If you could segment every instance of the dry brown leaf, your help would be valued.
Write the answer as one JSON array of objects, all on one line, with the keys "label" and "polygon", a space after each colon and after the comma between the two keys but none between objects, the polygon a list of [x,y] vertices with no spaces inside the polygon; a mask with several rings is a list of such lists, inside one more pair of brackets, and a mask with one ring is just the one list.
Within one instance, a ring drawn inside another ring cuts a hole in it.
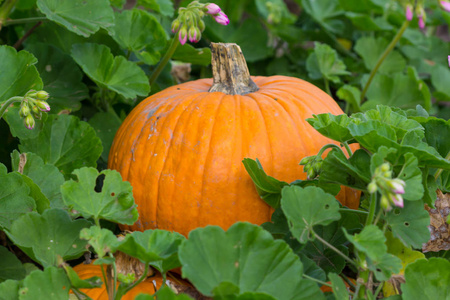
[{"label": "dry brown leaf", "polygon": [[450,194],[443,194],[439,189],[437,192],[437,199],[435,203],[435,209],[431,209],[428,205],[425,205],[426,210],[430,213],[430,224],[428,227],[430,231],[431,235],[430,239],[427,243],[423,245],[422,250],[424,252],[438,252],[442,250],[450,250],[450,226],[446,221],[448,216],[450,212]]}]

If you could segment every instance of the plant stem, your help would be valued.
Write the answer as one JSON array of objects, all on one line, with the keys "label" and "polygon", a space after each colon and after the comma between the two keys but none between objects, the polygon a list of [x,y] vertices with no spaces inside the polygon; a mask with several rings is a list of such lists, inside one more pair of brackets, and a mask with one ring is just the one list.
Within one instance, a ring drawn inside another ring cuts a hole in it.
[{"label": "plant stem", "polygon": [[332,285],[328,283],[315,278],[307,275],[306,274],[302,274],[302,276],[309,280],[314,281],[321,284],[322,285],[329,286],[327,287],[332,287]]},{"label": "plant stem", "polygon": [[118,293],[115,298],[116,300],[121,299],[121,297],[140,283],[146,278],[149,270],[149,264],[147,263],[145,267],[145,268],[144,272],[140,278],[127,288],[121,293]]},{"label": "plant stem", "polygon": [[332,96],[330,88],[329,81],[328,79],[324,77],[324,81],[326,92],[331,96]]},{"label": "plant stem", "polygon": [[356,287],[355,283],[351,281],[348,277],[343,274],[340,274],[340,276],[353,290],[353,292],[356,288]]},{"label": "plant stem", "polygon": [[371,194],[370,205],[369,210],[369,214],[366,220],[365,226],[367,226],[371,224],[373,222],[377,204],[377,200],[376,193],[372,193],[374,194]]},{"label": "plant stem", "polygon": [[156,68],[153,72],[149,80],[150,87],[151,86],[152,86],[170,59],[173,55],[179,43],[179,41],[177,36],[176,34],[173,38],[171,43],[168,49]]},{"label": "plant stem", "polygon": [[359,267],[358,266],[355,261],[354,261],[347,256],[338,249],[329,243],[318,235],[312,230],[311,230],[315,237],[316,238],[326,246],[333,250],[334,251],[339,255],[352,264],[357,267]]},{"label": "plant stem", "polygon": [[345,148],[347,152],[349,155],[349,157],[351,157],[353,153],[347,142],[345,142],[341,144],[345,147]]},{"label": "plant stem", "polygon": [[10,105],[16,102],[21,102],[23,99],[23,97],[19,96],[14,96],[16,97],[12,97],[4,102],[1,106],[0,109],[0,120],[3,116],[3,115],[7,109]]},{"label": "plant stem", "polygon": [[369,212],[358,210],[346,208],[340,208],[339,211],[348,212],[363,214],[368,215],[369,213]]},{"label": "plant stem", "polygon": [[30,18],[25,18],[9,20],[4,21],[3,26],[5,27],[10,25],[21,24],[37,22],[41,21],[47,21],[49,20],[45,17],[32,17]]},{"label": "plant stem", "polygon": [[322,155],[325,151],[326,150],[330,148],[334,148],[341,151],[343,150],[337,145],[333,144],[327,144],[321,148],[316,156],[319,157],[323,156]]},{"label": "plant stem", "polygon": [[102,264],[101,267],[101,269],[103,277],[103,279],[106,291],[108,292],[109,290],[108,278],[107,276],[104,268]]},{"label": "plant stem", "polygon": [[3,24],[13,9],[15,5],[18,0],[6,0],[0,8],[0,31],[2,28]]},{"label": "plant stem", "polygon": [[31,35],[34,30],[42,24],[42,21],[40,21],[37,23],[24,34],[13,46],[16,50],[20,47],[23,42]]},{"label": "plant stem", "polygon": [[[443,171],[443,169],[438,169],[434,176],[435,178],[435,180],[437,180]],[[446,160],[450,160],[450,150],[445,158]],[[0,114],[0,119],[1,117],[1,112]]]},{"label": "plant stem", "polygon": [[[87,300],[91,300],[93,299],[86,294],[77,288],[72,287],[72,289],[74,292],[74,293],[78,299],[82,300],[82,299],[84,300],[89,299]],[[80,298],[80,296],[81,295],[85,298]]]},{"label": "plant stem", "polygon": [[371,72],[368,80],[364,87],[362,92],[361,95],[361,103],[363,102],[367,91],[376,73],[386,58],[391,52],[409,25],[409,21],[405,20],[401,27],[391,42],[380,57],[377,62],[374,68]]}]

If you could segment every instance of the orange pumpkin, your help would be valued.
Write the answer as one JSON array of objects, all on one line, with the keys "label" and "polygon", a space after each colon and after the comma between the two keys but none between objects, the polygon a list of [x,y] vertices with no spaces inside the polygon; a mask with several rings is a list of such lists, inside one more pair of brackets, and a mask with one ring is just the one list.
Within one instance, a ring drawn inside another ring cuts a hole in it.
[{"label": "orange pumpkin", "polygon": [[[133,300],[137,296],[142,293],[149,294],[153,294],[161,287],[163,278],[158,271],[155,276],[147,278],[132,289],[125,295],[120,299],[125,300]],[[80,264],[74,267],[75,271],[81,279],[87,279],[91,277],[97,276],[103,278],[101,267],[100,265],[88,264]],[[90,297],[95,300],[108,300],[108,294],[104,284],[100,288],[87,289],[79,289],[83,292]],[[191,285],[183,280],[175,280],[169,277],[167,279],[169,285],[178,287],[185,286],[193,289]]]},{"label": "orange pumpkin", "polygon": [[[133,226],[122,228],[132,230],[141,230],[156,228],[176,231],[186,236],[192,229],[212,224],[226,229],[237,221],[246,221],[257,224],[269,221],[273,211],[258,195],[254,185],[242,163],[243,158],[259,159],[266,172],[272,177],[288,182],[307,177],[299,163],[303,157],[317,154],[322,146],[333,141],[324,137],[304,120],[320,113],[344,114],[342,110],[330,96],[315,86],[300,79],[284,76],[262,77],[250,77],[245,61],[239,47],[234,44],[212,44],[212,63],[214,79],[202,79],[174,86],[155,94],[141,102],[128,116],[116,134],[109,156],[108,167],[119,171],[124,179],[131,183],[140,218]],[[345,205],[354,208],[359,206],[359,193],[345,190],[339,201]]]}]

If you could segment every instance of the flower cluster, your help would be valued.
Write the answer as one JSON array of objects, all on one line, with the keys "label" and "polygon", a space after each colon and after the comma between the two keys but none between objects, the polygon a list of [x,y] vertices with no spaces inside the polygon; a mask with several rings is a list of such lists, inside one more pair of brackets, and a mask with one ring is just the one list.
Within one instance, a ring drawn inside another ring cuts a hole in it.
[{"label": "flower cluster", "polygon": [[46,101],[49,97],[48,93],[44,91],[39,91],[31,90],[23,97],[20,108],[19,112],[20,116],[24,119],[25,126],[29,129],[33,129],[35,125],[35,118],[39,120],[42,116],[42,112],[46,112],[50,111],[50,106]]},{"label": "flower cluster", "polygon": [[403,198],[402,196],[405,192],[404,188],[406,183],[402,180],[397,178],[392,179],[392,172],[388,163],[384,163],[376,169],[372,178],[372,181],[369,183],[368,188],[369,193],[374,193],[380,190],[381,196],[380,204],[382,208],[390,211],[392,204],[399,207],[403,207]]},{"label": "flower cluster", "polygon": [[302,159],[299,164],[304,166],[304,170],[307,174],[307,179],[313,179],[317,177],[321,172],[321,169],[323,164],[323,160],[320,155],[316,155],[314,156],[309,156]]},{"label": "flower cluster", "polygon": [[202,19],[205,14],[207,14],[214,18],[216,22],[222,25],[229,25],[229,19],[219,6],[213,3],[208,3],[204,4],[197,1],[193,1],[185,8],[179,8],[179,16],[173,21],[171,29],[173,33],[178,33],[179,40],[182,45],[186,44],[188,37],[190,42],[197,43],[201,38],[201,34],[205,28],[205,24]]},{"label": "flower cluster", "polygon": [[[419,1],[415,9],[415,12],[417,15],[419,28],[424,29],[425,27],[426,19],[426,15],[425,11],[423,7],[423,1]],[[405,9],[405,15],[407,20],[410,21],[413,19],[414,13],[413,11],[414,9],[413,5],[411,3],[407,3]],[[440,6],[445,10],[449,12],[450,12],[450,0],[439,0]]]}]

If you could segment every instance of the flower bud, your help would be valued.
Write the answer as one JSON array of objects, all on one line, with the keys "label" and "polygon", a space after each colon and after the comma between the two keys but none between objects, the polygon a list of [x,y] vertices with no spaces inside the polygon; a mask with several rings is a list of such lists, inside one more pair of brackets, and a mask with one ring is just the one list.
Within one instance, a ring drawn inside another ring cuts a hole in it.
[{"label": "flower bud", "polygon": [[311,168],[307,170],[307,179],[314,179],[317,175],[313,168]]},{"label": "flower bud", "polygon": [[30,109],[27,103],[24,103],[21,107],[19,113],[19,114],[22,118],[28,116],[30,113]]},{"label": "flower bud", "polygon": [[405,192],[404,188],[405,184],[406,183],[402,180],[397,178],[389,181],[389,185],[391,188],[393,193],[398,194],[404,194]]},{"label": "flower bud", "polygon": [[30,114],[25,117],[24,121],[26,128],[30,129],[30,130],[34,128],[35,124],[35,121],[32,115]]},{"label": "flower bud", "polygon": [[38,91],[36,94],[36,98],[40,100],[44,100],[44,101],[48,99],[49,98],[49,94],[45,91],[41,90],[43,91]]},{"label": "flower bud", "polygon": [[195,43],[199,41],[196,28],[193,26],[192,25],[189,29],[188,35],[189,37],[189,41],[193,43]]},{"label": "flower bud", "polygon": [[212,17],[216,20],[216,22],[222,25],[228,25],[230,21],[229,20],[226,14],[221,11],[216,15]]},{"label": "flower bud", "polygon": [[381,208],[385,210],[389,210],[391,209],[388,198],[387,197],[383,195],[380,200],[380,204]]},{"label": "flower bud", "polygon": [[390,197],[391,201],[394,205],[398,207],[402,207],[402,209],[404,205],[402,196],[399,194],[391,194]]},{"label": "flower bud", "polygon": [[213,15],[214,15],[218,14],[221,10],[221,9],[218,5],[213,3],[210,3],[205,6],[206,10],[207,9],[206,13]]},{"label": "flower bud", "polygon": [[376,183],[372,181],[372,182],[369,183],[368,188],[369,193],[373,194],[374,193],[376,192],[378,188],[377,189],[377,185]]},{"label": "flower bud", "polygon": [[172,23],[171,29],[173,33],[177,32],[178,31],[181,24],[179,20],[177,19],[175,19]]},{"label": "flower bud", "polygon": [[448,1],[440,0],[440,4],[444,10],[447,10],[445,11],[450,12],[450,1]]},{"label": "flower bud", "polygon": [[411,4],[408,4],[406,7],[406,13],[405,11],[406,19],[409,21],[411,21],[413,17],[413,8]]},{"label": "flower bud", "polygon": [[205,29],[205,24],[203,20],[199,20],[198,24],[198,28],[202,33]]},{"label": "flower bud", "polygon": [[315,159],[316,156],[308,156],[306,157],[305,157],[300,161],[299,165],[305,165]]},{"label": "flower bud", "polygon": [[179,33],[179,40],[182,46],[183,45],[186,43],[187,39],[187,31],[186,26],[183,25],[180,30]]},{"label": "flower bud", "polygon": [[39,109],[35,104],[33,107],[32,105],[32,110],[33,114],[34,114],[37,115],[35,114],[39,115],[41,111]]},{"label": "flower bud", "polygon": [[44,101],[41,101],[37,100],[36,102],[36,106],[42,111],[46,112],[50,111],[50,107],[48,103]]},{"label": "flower bud", "polygon": [[390,167],[388,163],[384,163],[380,166],[380,170],[383,172],[386,172],[390,170]]}]

